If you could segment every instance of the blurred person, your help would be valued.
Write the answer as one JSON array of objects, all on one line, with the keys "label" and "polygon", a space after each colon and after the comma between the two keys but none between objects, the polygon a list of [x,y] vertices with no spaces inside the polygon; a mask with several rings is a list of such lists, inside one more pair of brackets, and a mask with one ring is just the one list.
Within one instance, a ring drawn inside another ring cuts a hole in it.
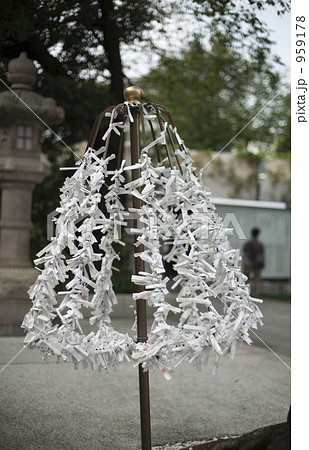
[{"label": "blurred person", "polygon": [[258,240],[258,237],[261,231],[257,228],[253,228],[251,232],[251,240],[245,243],[243,248],[244,268],[244,273],[250,281],[250,275],[253,274],[253,280],[251,293],[253,297],[257,296],[259,292],[259,285],[261,274],[261,272],[265,265],[265,252],[263,243]]}]

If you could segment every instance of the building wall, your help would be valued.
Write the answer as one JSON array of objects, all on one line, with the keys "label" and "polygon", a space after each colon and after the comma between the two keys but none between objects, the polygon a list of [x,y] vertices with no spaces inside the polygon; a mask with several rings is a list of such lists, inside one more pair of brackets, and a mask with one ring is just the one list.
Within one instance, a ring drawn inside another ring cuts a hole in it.
[{"label": "building wall", "polygon": [[[257,199],[257,162],[249,155],[238,155],[235,151],[219,153],[217,152],[210,153],[212,154],[191,150],[191,156],[197,168],[203,168],[203,181],[215,197],[228,198],[253,199]],[[290,160],[282,158],[272,158],[268,157],[264,162],[264,172],[259,182],[259,200],[284,202],[288,202],[290,198],[290,189],[291,173]]]},{"label": "building wall", "polygon": [[[223,220],[229,212],[227,227],[233,228],[233,233],[229,236],[229,240],[233,248],[238,249],[242,249],[244,244],[251,236],[251,230],[254,226],[260,228],[261,232],[259,238],[265,244],[266,264],[261,276],[266,279],[290,279],[291,263],[291,249],[290,245],[291,237],[290,217],[291,211],[282,203],[270,202],[246,201],[235,199],[232,201],[213,198],[215,204],[219,215]],[[244,236],[239,232],[238,225],[243,232]]]}]

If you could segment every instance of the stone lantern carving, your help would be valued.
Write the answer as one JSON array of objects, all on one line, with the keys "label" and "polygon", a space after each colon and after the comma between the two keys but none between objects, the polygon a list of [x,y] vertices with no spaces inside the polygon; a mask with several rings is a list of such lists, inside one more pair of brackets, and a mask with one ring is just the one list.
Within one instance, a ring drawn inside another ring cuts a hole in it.
[{"label": "stone lantern carving", "polygon": [[36,69],[32,61],[28,58],[26,53],[21,53],[19,57],[11,60],[8,66],[7,78],[13,92],[7,90],[0,92],[0,178],[1,200],[0,231],[0,324],[4,325],[20,322],[25,309],[29,307],[29,302],[26,292],[35,274],[29,258],[29,238],[31,226],[31,216],[32,194],[35,185],[40,183],[47,174],[49,169],[48,162],[41,153],[41,133],[46,128],[42,122],[50,126],[62,123],[64,116],[64,110],[51,98],[45,98],[31,89],[36,80]]}]

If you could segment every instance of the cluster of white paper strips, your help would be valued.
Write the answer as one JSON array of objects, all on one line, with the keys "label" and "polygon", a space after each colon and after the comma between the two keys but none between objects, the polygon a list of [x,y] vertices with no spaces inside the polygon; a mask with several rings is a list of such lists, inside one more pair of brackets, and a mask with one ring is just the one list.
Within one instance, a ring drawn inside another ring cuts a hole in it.
[{"label": "cluster of white paper strips", "polygon": [[[104,160],[90,147],[82,160],[78,162],[73,176],[67,178],[62,188],[54,238],[37,256],[35,263],[40,274],[28,293],[34,304],[25,317],[22,325],[27,331],[24,344],[40,348],[44,356],[56,355],[66,361],[108,371],[126,361],[142,364],[145,370],[157,368],[169,379],[171,370],[184,360],[199,367],[213,349],[216,356],[214,372],[218,370],[219,357],[226,356],[233,359],[237,340],[251,343],[247,330],[261,324],[262,315],[256,303],[262,301],[251,297],[246,277],[241,273],[239,251],[231,248],[221,221],[200,178],[196,176],[187,150],[175,129],[166,123],[160,137],[143,149],[138,164],[129,167],[123,160],[120,170],[110,171],[107,167],[114,154]],[[154,310],[153,319],[147,342],[137,343],[126,334],[115,331],[109,318],[116,300],[111,279],[114,263],[119,257],[112,245],[121,242],[120,228],[127,225],[126,218],[132,211],[138,215],[141,227],[131,231],[138,234],[135,254],[145,262],[145,271],[132,276],[132,282],[143,287],[142,292],[133,294],[133,299],[145,299]],[[181,163],[182,170],[165,166],[164,162],[154,165],[148,151],[158,142],[164,144],[168,126],[178,145],[176,152]],[[173,306],[166,301],[168,280],[163,265],[163,258],[172,263],[177,274],[172,288],[180,289],[177,297],[178,307]],[[142,209],[126,211],[119,198],[123,193],[142,199]],[[83,317],[81,306],[91,309],[90,323],[96,330],[85,336],[80,323]],[[104,198],[107,214],[103,214],[99,206],[101,199],[100,190],[108,176],[112,181]],[[139,180],[126,182],[126,176],[133,168],[140,168]],[[178,326],[168,324],[167,319],[169,313],[181,315]],[[223,304],[223,313],[219,313],[212,304],[212,298],[218,298]],[[169,252],[162,257],[162,243],[170,243]],[[57,284],[65,282],[65,290],[56,292]],[[117,125],[113,124],[106,133],[118,132]],[[93,245],[96,242],[100,251],[95,252]],[[58,323],[52,322],[58,315]]]}]

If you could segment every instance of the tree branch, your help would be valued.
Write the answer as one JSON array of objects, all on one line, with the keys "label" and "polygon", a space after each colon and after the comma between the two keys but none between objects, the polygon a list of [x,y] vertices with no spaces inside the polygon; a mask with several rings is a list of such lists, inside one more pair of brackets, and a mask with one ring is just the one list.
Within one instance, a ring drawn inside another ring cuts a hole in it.
[{"label": "tree branch", "polygon": [[69,78],[71,78],[61,63],[57,58],[50,54],[48,50],[40,40],[39,37],[34,35],[27,40],[25,44],[25,49],[29,57],[36,60],[47,72],[54,76],[63,76]]}]

